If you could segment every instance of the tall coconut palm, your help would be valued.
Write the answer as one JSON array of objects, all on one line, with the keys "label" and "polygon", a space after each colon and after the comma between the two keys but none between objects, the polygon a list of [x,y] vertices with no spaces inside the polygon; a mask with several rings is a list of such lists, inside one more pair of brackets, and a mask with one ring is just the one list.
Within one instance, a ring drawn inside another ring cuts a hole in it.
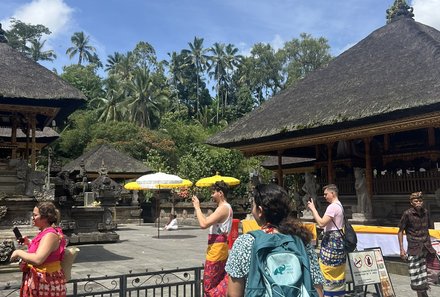
[{"label": "tall coconut palm", "polygon": [[130,117],[131,121],[135,122],[142,127],[154,128],[154,127],[158,126],[160,119],[160,110],[162,103],[161,101],[166,100],[167,98],[166,94],[155,88],[152,78],[147,69],[141,69],[137,68],[132,79],[130,86],[131,97],[130,101],[127,105],[130,111]]},{"label": "tall coconut palm", "polygon": [[197,86],[196,95],[196,114],[199,110],[200,106],[200,102],[199,82],[201,73],[206,69],[209,57],[206,55],[207,49],[203,49],[203,43],[204,39],[195,37],[193,43],[188,43],[190,50],[186,49],[181,51],[188,56],[190,64],[194,65],[196,69],[197,73],[197,77],[196,88]]},{"label": "tall coconut palm", "polygon": [[92,106],[96,106],[96,110],[98,114],[98,121],[106,122],[115,121],[120,121],[124,119],[124,115],[126,110],[126,95],[123,89],[114,77],[110,76],[105,82],[105,96],[95,98],[88,103]]},{"label": "tall coconut palm", "polygon": [[41,40],[35,39],[31,41],[31,45],[29,49],[29,53],[31,57],[34,61],[40,61],[38,60],[47,61],[52,61],[56,59],[56,55],[54,51],[52,50],[48,50],[44,51],[43,48],[45,44],[46,40],[42,42],[39,41]]},{"label": "tall coconut palm", "polygon": [[112,55],[108,55],[107,59],[107,63],[105,66],[105,71],[109,72],[109,74],[113,74],[114,71],[116,71],[116,66],[117,68],[118,63],[120,63],[124,55],[118,52],[116,52]]},{"label": "tall coconut palm", "polygon": [[[208,50],[213,54],[209,57],[211,62],[209,69],[210,70],[209,75],[217,81],[216,87],[217,91],[217,114],[216,118],[218,123],[219,118],[218,114],[220,107],[220,102],[222,101],[222,115],[227,104],[227,89],[228,83],[231,78],[231,73],[234,69],[239,63],[243,56],[238,55],[238,48],[237,48],[231,44],[225,45],[221,43],[216,43]],[[220,94],[223,89],[223,101],[221,98]]]},{"label": "tall coconut palm", "polygon": [[66,50],[66,54],[68,54],[70,59],[72,59],[77,53],[79,57],[78,61],[78,65],[81,65],[83,61],[93,61],[94,57],[93,53],[97,51],[96,50],[93,46],[89,45],[89,43],[90,37],[85,35],[84,32],[76,32],[72,35],[71,39],[71,43],[72,42],[74,46],[69,48]]}]

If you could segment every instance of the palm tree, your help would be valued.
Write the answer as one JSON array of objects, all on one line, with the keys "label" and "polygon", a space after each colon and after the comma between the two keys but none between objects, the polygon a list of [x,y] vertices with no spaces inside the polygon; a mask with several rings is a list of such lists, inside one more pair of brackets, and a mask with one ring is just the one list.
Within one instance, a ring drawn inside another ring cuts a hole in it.
[{"label": "palm tree", "polygon": [[89,45],[89,36],[87,36],[82,32],[75,32],[71,38],[71,42],[72,42],[74,46],[69,48],[66,50],[66,54],[68,54],[70,59],[72,59],[77,53],[79,57],[78,64],[80,66],[83,60],[88,61],[94,61],[94,57],[93,53],[97,50],[94,47]]},{"label": "palm tree", "polygon": [[52,61],[56,59],[56,55],[54,51],[52,50],[43,51],[43,48],[46,41],[40,42],[40,40],[36,39],[35,39],[31,41],[31,45],[29,49],[29,54],[32,59],[36,62],[40,60],[45,61]]},{"label": "palm tree", "polygon": [[154,127],[158,126],[160,119],[160,108],[162,104],[162,101],[168,98],[165,93],[155,89],[155,86],[151,76],[147,69],[143,68],[143,69],[137,68],[130,85],[131,97],[130,101],[128,104],[130,111],[130,120],[137,123],[142,127],[154,128]]},{"label": "palm tree", "polygon": [[[218,116],[220,101],[222,101],[222,116],[224,113],[224,111],[227,104],[227,93],[228,83],[231,79],[231,73],[234,69],[239,63],[243,56],[237,55],[239,49],[231,44],[225,45],[221,43],[214,43],[213,47],[208,50],[213,54],[210,58],[211,63],[209,69],[214,71],[209,72],[210,77],[213,77],[217,82],[216,86],[217,92],[217,114],[216,118],[218,124]],[[219,99],[221,98],[220,93],[222,89],[224,93],[223,100]]]},{"label": "palm tree", "polygon": [[195,67],[197,72],[196,93],[196,114],[199,110],[199,83],[200,75],[204,70],[207,66],[208,59],[209,57],[205,54],[208,50],[203,48],[203,43],[204,39],[195,37],[193,43],[188,43],[190,50],[186,49],[181,52],[187,55],[190,63]]},{"label": "palm tree", "polygon": [[116,52],[112,55],[108,55],[107,62],[107,63],[105,66],[105,71],[109,72],[109,74],[113,74],[114,71],[116,71],[116,66],[117,68],[118,63],[120,63],[124,55],[118,52]]},{"label": "palm tree", "polygon": [[92,99],[89,103],[91,106],[96,105],[96,110],[98,114],[98,121],[106,122],[115,121],[119,121],[123,120],[126,108],[126,95],[122,87],[118,83],[116,79],[111,75],[105,82],[105,97],[99,97]]}]

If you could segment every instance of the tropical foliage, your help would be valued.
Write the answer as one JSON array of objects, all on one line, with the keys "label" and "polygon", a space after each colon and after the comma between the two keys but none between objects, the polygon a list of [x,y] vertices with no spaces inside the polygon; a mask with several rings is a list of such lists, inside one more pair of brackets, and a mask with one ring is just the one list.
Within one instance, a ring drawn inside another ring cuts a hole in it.
[{"label": "tropical foliage", "polygon": [[[82,91],[88,99],[87,106],[72,114],[67,123],[59,123],[61,138],[51,146],[56,155],[66,161],[78,157],[86,150],[100,143],[109,143],[157,170],[171,171],[191,180],[214,174],[218,171],[222,174],[238,177],[244,182],[248,180],[250,172],[261,171],[259,158],[246,158],[236,151],[210,147],[204,144],[207,138],[259,106],[276,94],[306,76],[312,71],[326,66],[332,58],[327,40],[323,37],[315,38],[305,33],[285,43],[281,49],[275,49],[270,44],[260,43],[253,45],[247,55],[243,55],[235,45],[216,42],[207,47],[202,37],[194,37],[187,47],[167,53],[166,60],[158,59],[155,48],[146,41],[139,41],[132,50],[125,52],[115,52],[107,57],[103,66],[89,37],[83,32],[75,32],[71,38],[72,45],[64,52],[71,58],[77,57],[77,63],[64,66],[61,77]],[[41,36],[51,33],[45,26],[25,24],[17,20],[12,20],[12,27],[6,34],[10,44],[36,61],[57,59],[54,51],[44,49],[45,43]],[[243,186],[241,192],[246,192]]]}]

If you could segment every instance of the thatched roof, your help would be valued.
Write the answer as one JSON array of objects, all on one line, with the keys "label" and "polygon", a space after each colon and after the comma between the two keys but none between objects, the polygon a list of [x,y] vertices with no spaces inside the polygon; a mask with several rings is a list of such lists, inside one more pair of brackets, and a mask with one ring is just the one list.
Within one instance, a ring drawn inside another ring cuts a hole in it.
[{"label": "thatched roof", "polygon": [[102,166],[103,162],[109,174],[114,173],[123,173],[138,174],[140,175],[152,172],[152,170],[141,162],[115,149],[109,145],[104,144],[95,147],[76,159],[65,165],[62,169],[69,172],[80,171],[82,162],[84,163],[85,171],[88,173],[95,172],[93,173],[99,172]]},{"label": "thatched roof", "polygon": [[59,107],[60,109],[55,119],[58,123],[62,120],[76,109],[85,103],[86,97],[78,90],[47,69],[12,48],[6,43],[0,43],[0,104],[27,105],[31,106],[54,107]]},{"label": "thatched roof", "polygon": [[[46,142],[55,140],[60,137],[59,136],[59,135],[56,131],[49,127],[44,127],[43,131],[36,130],[36,136],[37,142]],[[10,141],[11,137],[11,130],[13,130],[9,127],[0,127],[0,138],[7,139]],[[16,136],[18,140],[21,139],[26,139],[26,135],[21,129],[17,129],[17,133]]]},{"label": "thatched roof", "polygon": [[207,143],[217,146],[233,147],[340,130],[345,128],[403,118],[409,116],[415,116],[434,111],[440,111],[440,32],[433,28],[417,22],[407,17],[403,17],[378,29],[336,58],[325,68],[312,73],[292,87],[278,94],[258,108],[232,124],[223,131],[210,138]]}]

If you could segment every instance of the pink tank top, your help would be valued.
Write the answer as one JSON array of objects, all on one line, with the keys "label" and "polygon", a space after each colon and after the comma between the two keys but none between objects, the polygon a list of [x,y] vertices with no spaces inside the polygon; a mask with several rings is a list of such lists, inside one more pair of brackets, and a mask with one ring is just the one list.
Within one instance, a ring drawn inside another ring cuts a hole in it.
[{"label": "pink tank top", "polygon": [[59,236],[59,245],[57,249],[50,254],[49,255],[43,264],[52,262],[57,261],[61,261],[64,256],[64,252],[66,243],[64,235],[62,232],[61,228],[57,227],[49,227],[42,231],[37,234],[35,238],[32,239],[31,243],[28,248],[28,252],[30,253],[34,253],[37,251],[39,244],[41,240],[45,235],[49,233],[53,233]]}]

